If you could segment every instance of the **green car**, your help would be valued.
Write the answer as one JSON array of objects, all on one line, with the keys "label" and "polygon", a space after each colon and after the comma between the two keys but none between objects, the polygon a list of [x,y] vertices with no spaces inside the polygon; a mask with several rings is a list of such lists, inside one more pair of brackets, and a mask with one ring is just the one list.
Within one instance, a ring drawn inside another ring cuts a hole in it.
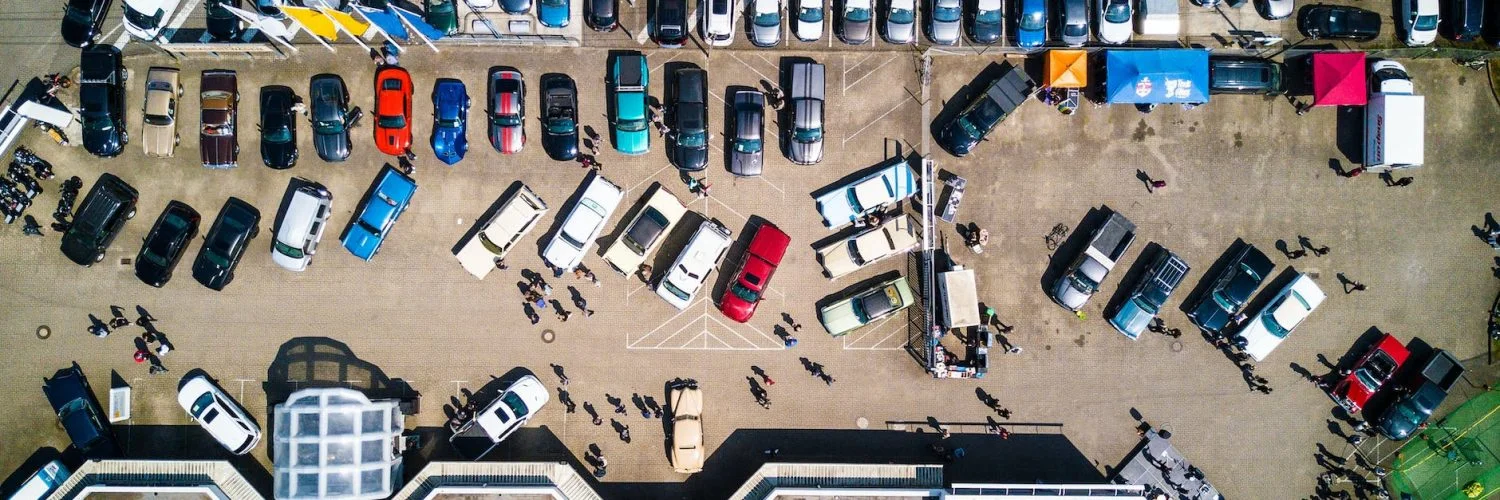
[{"label": "green car", "polygon": [[622,153],[629,155],[642,155],[649,151],[649,140],[647,106],[648,69],[645,56],[640,54],[629,54],[616,57],[611,73],[611,82],[615,107],[615,115],[612,125],[615,148]]},{"label": "green car", "polygon": [[425,13],[424,21],[446,35],[455,35],[459,29],[454,0],[423,0]]},{"label": "green car", "polygon": [[914,303],[914,296],[905,278],[899,276],[891,280],[880,283],[859,292],[850,297],[823,307],[819,313],[820,320],[827,331],[834,336],[840,336],[878,320],[891,316]]}]

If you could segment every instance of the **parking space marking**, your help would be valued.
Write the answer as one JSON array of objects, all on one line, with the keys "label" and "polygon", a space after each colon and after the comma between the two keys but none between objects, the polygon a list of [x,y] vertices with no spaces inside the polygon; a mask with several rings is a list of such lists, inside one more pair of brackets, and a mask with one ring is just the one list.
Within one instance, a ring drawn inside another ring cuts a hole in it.
[{"label": "parking space marking", "polygon": [[645,183],[654,181],[656,176],[665,170],[673,167],[669,164],[660,168],[644,178],[640,181],[632,185],[626,189],[627,193],[634,190],[641,185]]},{"label": "parking space marking", "polygon": [[783,199],[785,199],[785,191],[774,183],[767,179],[763,176],[755,176],[764,182],[771,187],[776,190],[781,194]]},{"label": "parking space marking", "polygon": [[[731,207],[725,203],[712,196],[710,196],[707,198],[712,200],[730,212],[737,216],[742,220],[749,221],[748,217],[735,210]],[[707,206],[705,206],[705,216],[707,216]]]},{"label": "parking space marking", "polygon": [[727,102],[724,98],[710,90],[709,95],[717,100],[721,103],[727,104]]},{"label": "parking space marking", "polygon": [[774,84],[779,82],[775,79],[771,79],[754,67],[747,63],[732,52],[726,53],[732,58],[739,62],[761,77],[765,81],[771,82]]},{"label": "parking space marking", "polygon": [[128,31],[121,33],[117,39],[111,44],[118,49],[123,49],[129,41],[131,37]]},{"label": "parking space marking", "polygon": [[105,34],[100,38],[104,39],[108,39],[114,36],[118,32],[123,29],[123,21],[118,23]]},{"label": "parking space marking", "polygon": [[901,345],[897,345],[893,347],[883,347],[887,340],[902,332],[900,328],[895,329],[888,334],[878,340],[868,344],[868,346],[864,345],[863,340],[875,333],[880,332],[884,326],[897,316],[892,316],[886,318],[875,325],[866,328],[867,331],[852,340],[847,336],[843,336],[843,349],[848,350],[900,350],[905,347]]},{"label": "parking space marking", "polygon": [[[851,83],[845,83],[845,92],[849,88],[851,88],[871,76],[877,73],[878,71],[898,58],[893,56],[888,58],[884,63],[882,63],[874,69],[867,73],[863,76]],[[845,74],[847,75],[847,69]]]},{"label": "parking space marking", "polygon": [[892,107],[884,113],[875,119],[869,122],[862,127],[851,134],[846,134],[841,144],[841,147],[847,144],[848,141],[853,139],[869,127],[882,121],[887,116],[903,106],[911,100],[902,100],[900,103]]},{"label": "parking space marking", "polygon": [[[706,296],[700,298],[656,328],[636,338],[627,337],[626,349],[696,350],[784,350],[785,346],[781,341],[749,325],[744,325],[764,339],[764,343],[753,335],[747,336],[736,328],[726,324],[714,316],[710,301]],[[657,334],[687,313],[695,310],[696,314],[686,319],[680,327],[656,341]],[[692,333],[691,337],[681,342],[672,342],[685,331]],[[699,331],[693,332],[692,327],[700,327]],[[642,345],[654,340],[654,345]]]},{"label": "parking space marking", "polygon": [[651,73],[655,73],[665,65],[676,60],[676,59],[685,52],[679,50],[674,52],[673,56],[649,69]]}]

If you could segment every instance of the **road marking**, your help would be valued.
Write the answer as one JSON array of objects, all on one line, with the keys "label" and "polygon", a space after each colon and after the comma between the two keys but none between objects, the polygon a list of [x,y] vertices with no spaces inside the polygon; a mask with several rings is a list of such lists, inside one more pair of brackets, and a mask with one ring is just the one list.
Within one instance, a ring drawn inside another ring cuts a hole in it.
[{"label": "road marking", "polygon": [[765,75],[758,70],[741,59],[732,52],[726,52],[729,56],[742,64],[758,75],[764,80],[777,85],[778,81],[770,78]]},{"label": "road marking", "polygon": [[708,198],[712,200],[722,206],[727,210],[737,216],[742,220],[749,221],[748,217],[747,217],[726,204],[715,197],[709,196]]},{"label": "road marking", "polygon": [[873,70],[851,83],[846,83],[845,90],[854,86],[861,82],[865,79],[873,75],[885,66],[897,59],[897,57],[889,57],[887,61],[879,65]]},{"label": "road marking", "polygon": [[128,31],[121,33],[118,38],[111,44],[118,49],[123,49],[130,40],[131,36]]},{"label": "road marking", "polygon": [[710,90],[709,93],[710,96],[718,100],[719,102],[727,104],[728,102],[722,97]]},{"label": "road marking", "polygon": [[100,38],[107,39],[115,35],[119,31],[123,29],[124,25],[123,21],[120,22],[115,24],[116,25]]},{"label": "road marking", "polygon": [[651,68],[650,72],[655,72],[662,68],[666,64],[672,62],[684,52],[679,51],[674,53],[672,57],[667,60],[662,62]]},{"label": "road marking", "polygon": [[853,139],[870,126],[882,120],[891,113],[898,109],[906,103],[911,101],[907,100],[902,100],[899,104],[892,106],[889,110],[856,131],[852,134],[846,134],[840,146],[846,145],[848,141]]},{"label": "road marking", "polygon": [[186,22],[201,0],[189,0],[186,4],[178,9],[174,16],[165,29],[160,32],[164,33],[169,31],[174,32],[180,28]]},{"label": "road marking", "polygon": [[783,199],[785,199],[785,191],[781,188],[767,179],[763,176],[755,176],[764,182],[782,194]]},{"label": "road marking", "polygon": [[626,190],[627,192],[632,191],[637,187],[644,183],[654,181],[654,178],[664,170],[671,167],[670,163],[667,165],[662,167],[648,176],[647,176],[642,180],[631,186]]}]

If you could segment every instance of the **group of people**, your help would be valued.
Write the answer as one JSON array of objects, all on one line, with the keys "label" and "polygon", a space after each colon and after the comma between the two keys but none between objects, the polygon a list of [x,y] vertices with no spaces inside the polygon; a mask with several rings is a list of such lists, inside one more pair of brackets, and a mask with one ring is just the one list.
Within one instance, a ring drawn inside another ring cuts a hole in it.
[{"label": "group of people", "polygon": [[118,306],[110,306],[111,318],[107,323],[93,314],[89,314],[90,324],[86,331],[99,338],[106,338],[115,331],[133,324],[144,329],[143,333],[134,339],[136,350],[132,356],[136,363],[150,363],[148,374],[155,375],[169,371],[159,358],[168,354],[174,347],[164,334],[153,325],[156,320],[142,306],[136,306],[139,317],[133,322],[125,316],[125,310]]}]

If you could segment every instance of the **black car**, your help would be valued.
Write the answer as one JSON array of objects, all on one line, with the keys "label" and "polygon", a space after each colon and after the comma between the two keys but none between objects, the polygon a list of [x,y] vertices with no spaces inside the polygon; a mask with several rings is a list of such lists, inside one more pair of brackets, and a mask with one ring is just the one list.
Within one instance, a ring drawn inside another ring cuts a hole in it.
[{"label": "black car", "polygon": [[980,44],[991,44],[999,41],[1002,34],[1002,26],[1004,22],[1003,8],[1004,2],[992,0],[976,0],[965,7],[968,26],[968,35],[971,41]]},{"label": "black car", "polygon": [[274,85],[261,88],[260,96],[260,147],[263,160],[266,166],[276,169],[286,169],[294,166],[298,158],[298,152],[296,142],[296,114],[292,108],[298,98],[292,89],[285,86]]},{"label": "black car", "polygon": [[675,167],[685,171],[699,171],[706,168],[708,160],[707,100],[707,72],[698,68],[683,68],[675,72],[676,81],[673,87],[673,111],[672,144],[670,158]]},{"label": "black car", "polygon": [[101,157],[111,157],[119,155],[130,139],[125,128],[125,84],[127,77],[120,49],[110,45],[94,45],[83,50],[80,59],[80,112],[83,130],[82,142],[88,152]]},{"label": "black car", "polygon": [[1002,66],[1004,73],[987,87],[984,92],[974,97],[972,101],[950,121],[936,131],[936,137],[938,144],[955,156],[961,157],[966,155],[982,140],[1009,114],[1027,100],[1036,88],[1036,84],[1024,72],[1005,62]]},{"label": "black car", "polygon": [[1318,4],[1304,7],[1299,11],[1298,28],[1306,37],[1317,39],[1340,39],[1365,42],[1372,41],[1380,35],[1381,17],[1374,12],[1354,7]]},{"label": "black car", "polygon": [[79,205],[74,215],[74,220],[61,239],[61,250],[71,261],[87,267],[104,259],[105,252],[126,221],[134,217],[139,193],[131,186],[112,174],[103,173]]},{"label": "black car", "polygon": [[255,207],[240,199],[231,197],[225,203],[207,234],[193,265],[193,274],[195,279],[205,286],[216,291],[221,290],[232,281],[235,268],[248,247],[248,243],[258,235],[259,212]]},{"label": "black car", "polygon": [[1230,321],[1246,304],[1259,286],[1269,275],[1275,266],[1266,255],[1251,245],[1245,245],[1229,262],[1210,287],[1188,309],[1188,316],[1191,321],[1205,331],[1216,334],[1229,325]]},{"label": "black car", "polygon": [[92,45],[100,34],[103,24],[112,4],[112,0],[68,0],[65,6],[64,14],[60,29],[61,35],[65,42],[74,47],[83,48]]},{"label": "black car", "polygon": [[135,275],[143,282],[154,287],[163,287],[171,278],[174,270],[192,239],[197,235],[200,218],[199,213],[183,202],[172,200],[166,207],[146,237],[135,262]]},{"label": "black car", "polygon": [[603,32],[611,32],[618,28],[618,0],[587,0],[585,18],[586,22],[593,30]]},{"label": "black car", "polygon": [[687,24],[688,7],[687,0],[657,0],[657,7],[655,13],[654,38],[661,47],[668,48],[675,48],[682,47],[686,41],[689,31]]},{"label": "black car", "polygon": [[80,367],[75,363],[70,367],[57,371],[51,379],[44,379],[43,392],[75,448],[87,459],[106,459],[119,457],[120,453],[108,421]]},{"label": "black car", "polygon": [[349,157],[352,147],[348,126],[349,111],[348,107],[349,95],[343,80],[336,74],[320,74],[312,77],[310,83],[310,102],[309,116],[315,149],[322,160],[333,162],[344,161]]},{"label": "black car", "polygon": [[1437,349],[1432,356],[1413,377],[1401,385],[1394,388],[1395,394],[1393,402],[1374,420],[1378,431],[1387,438],[1397,441],[1407,439],[1413,433],[1419,431],[1466,370],[1459,361],[1448,351]]},{"label": "black car", "polygon": [[1447,11],[1443,16],[1446,23],[1449,36],[1456,41],[1474,41],[1482,34],[1485,14],[1485,4],[1490,0],[1449,0],[1447,4]]},{"label": "black car", "polygon": [[208,0],[205,15],[206,31],[214,41],[225,42],[235,40],[243,34],[242,20],[224,7],[241,8],[241,0]]},{"label": "black car", "polygon": [[1252,57],[1218,56],[1214,55],[1209,57],[1209,80],[1210,94],[1253,94],[1278,95],[1285,92],[1283,77],[1284,67],[1281,63],[1262,58]]},{"label": "black car", "polygon": [[545,151],[553,160],[566,161],[575,159],[578,153],[577,92],[575,83],[568,75],[558,74],[543,75],[541,83],[542,90],[543,126],[542,144]]}]

